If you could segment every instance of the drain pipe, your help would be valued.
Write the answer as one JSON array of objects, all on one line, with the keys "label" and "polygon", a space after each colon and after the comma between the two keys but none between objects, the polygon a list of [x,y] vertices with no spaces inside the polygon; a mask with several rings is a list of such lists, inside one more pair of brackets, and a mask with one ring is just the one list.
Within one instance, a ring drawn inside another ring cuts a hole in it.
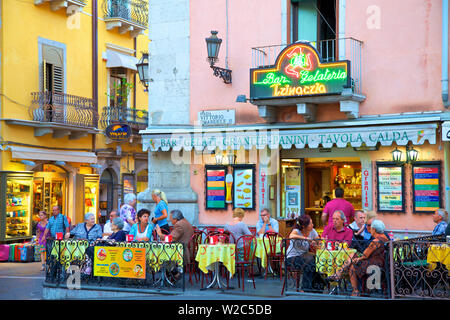
[{"label": "drain pipe", "polygon": [[442,98],[445,109],[446,108],[450,107],[448,87],[449,89],[448,70],[448,52],[449,54],[448,45],[448,11],[449,9],[448,4],[448,0],[442,0],[442,65],[441,63],[442,69]]}]

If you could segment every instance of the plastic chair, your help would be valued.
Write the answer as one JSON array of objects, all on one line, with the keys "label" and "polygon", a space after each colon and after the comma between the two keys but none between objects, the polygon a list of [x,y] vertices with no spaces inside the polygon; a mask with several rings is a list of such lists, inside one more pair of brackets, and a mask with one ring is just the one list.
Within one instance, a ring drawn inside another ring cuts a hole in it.
[{"label": "plastic chair", "polygon": [[[236,268],[241,271],[242,279],[242,289],[244,292],[245,276],[245,271],[247,268],[249,276],[252,278],[254,289],[256,289],[254,277],[253,272],[253,267],[255,255],[257,244],[256,238],[252,235],[246,235],[239,237],[236,243]],[[238,249],[237,249],[240,244],[242,245],[241,249],[240,247],[241,255],[237,253]],[[239,272],[237,272],[238,278],[238,284],[240,288],[240,281]]]},{"label": "plastic chair", "polygon": [[[266,232],[263,237],[263,242],[267,258],[267,267],[268,267],[273,263],[279,263],[280,280],[282,280],[282,263],[284,258],[283,251],[282,249],[278,254],[277,251],[277,246],[282,246],[276,242],[280,238],[282,238],[280,234],[275,232]],[[265,280],[267,277],[267,268],[266,271]]]}]

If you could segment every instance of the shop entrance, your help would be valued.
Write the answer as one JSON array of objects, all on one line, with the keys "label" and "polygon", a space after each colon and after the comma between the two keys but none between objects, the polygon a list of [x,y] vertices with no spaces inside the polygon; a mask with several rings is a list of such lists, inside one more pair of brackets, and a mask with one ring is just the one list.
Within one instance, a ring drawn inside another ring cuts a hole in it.
[{"label": "shop entrance", "polygon": [[67,184],[68,174],[64,169],[56,165],[50,164],[42,164],[34,169],[33,192],[33,220],[38,222],[38,215],[39,211],[44,210],[50,217],[53,206],[58,205],[60,208],[62,213],[67,216]]},{"label": "shop entrance", "polygon": [[321,217],[324,205],[330,200],[334,198],[334,189],[339,186],[344,189],[344,198],[353,204],[355,210],[362,208],[361,191],[361,164],[359,158],[336,158],[335,159],[321,158],[283,159],[281,163],[281,214],[283,218],[292,218],[296,216],[300,213],[310,214],[316,230],[323,231],[323,225],[321,221]]},{"label": "shop entrance", "polygon": [[114,204],[114,190],[113,188],[114,184],[114,180],[113,175],[110,169],[105,169],[102,174],[100,178],[99,193],[99,200],[100,212],[99,223],[106,223],[106,219],[108,218],[109,213],[113,210]]}]

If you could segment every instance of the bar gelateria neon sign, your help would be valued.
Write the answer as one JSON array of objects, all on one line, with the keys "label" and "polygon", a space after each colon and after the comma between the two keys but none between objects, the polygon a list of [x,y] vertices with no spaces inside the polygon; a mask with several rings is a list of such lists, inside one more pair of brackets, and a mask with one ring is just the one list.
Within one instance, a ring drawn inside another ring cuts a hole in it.
[{"label": "bar gelateria neon sign", "polygon": [[348,60],[322,63],[319,55],[315,48],[308,43],[304,42],[297,42],[285,48],[278,56],[273,66],[254,69],[250,70],[251,76],[250,95],[252,99],[280,98],[330,94],[340,94],[344,87],[350,87],[350,63]]}]

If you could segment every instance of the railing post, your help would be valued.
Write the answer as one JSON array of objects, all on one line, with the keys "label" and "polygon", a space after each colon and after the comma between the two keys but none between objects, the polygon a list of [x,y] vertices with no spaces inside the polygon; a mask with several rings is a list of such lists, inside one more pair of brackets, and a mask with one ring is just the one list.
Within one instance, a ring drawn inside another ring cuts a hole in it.
[{"label": "railing post", "polygon": [[389,262],[390,268],[389,266],[390,272],[390,290],[391,292],[390,297],[391,295],[390,299],[394,299],[395,297],[395,292],[394,273],[394,268],[393,249],[393,242],[391,239],[389,242]]}]

